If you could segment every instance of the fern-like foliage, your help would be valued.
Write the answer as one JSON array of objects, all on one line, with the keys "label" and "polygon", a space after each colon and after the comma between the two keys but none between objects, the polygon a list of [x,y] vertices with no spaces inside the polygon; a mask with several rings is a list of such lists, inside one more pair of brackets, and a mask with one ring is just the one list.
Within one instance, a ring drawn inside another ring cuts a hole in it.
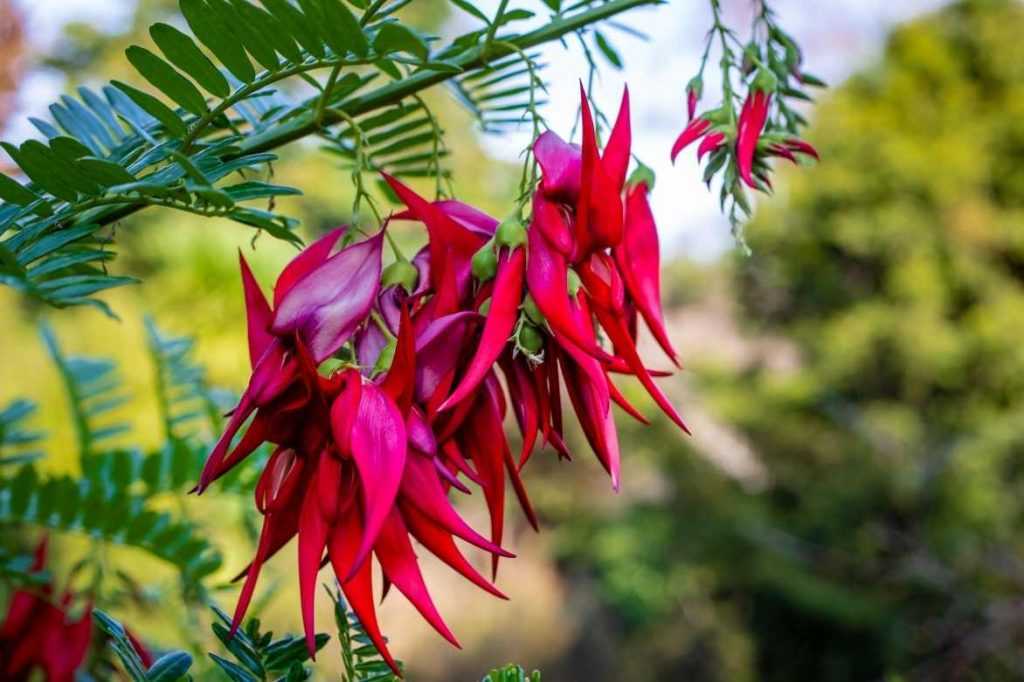
[{"label": "fern-like foliage", "polygon": [[540,671],[536,670],[528,674],[520,665],[510,664],[502,668],[493,670],[486,676],[480,682],[541,682],[541,675]]},{"label": "fern-like foliage", "polygon": [[528,123],[539,125],[541,120],[540,109],[546,102],[547,93],[545,83],[540,76],[546,65],[538,61],[539,54],[516,54],[490,64],[484,68],[454,79],[449,84],[457,99],[473,113],[483,131],[489,133],[500,133],[509,128]]},{"label": "fern-like foliage", "polygon": [[124,626],[110,615],[99,609],[93,609],[93,621],[105,637],[105,645],[117,656],[129,678],[134,682],[174,682],[191,679],[188,674],[193,662],[192,656],[183,651],[172,651],[163,655],[147,668],[141,658]]},{"label": "fern-like foliage", "polygon": [[[125,403],[127,397],[112,359],[68,354],[61,347],[53,331],[44,326],[41,336],[62,378],[76,432],[82,475],[78,478],[43,475],[29,461],[40,456],[41,434],[30,430],[24,424],[35,406],[27,400],[16,401],[0,411],[0,466],[0,491],[0,524],[31,524],[60,531],[81,533],[101,541],[138,548],[178,567],[187,588],[195,587],[220,566],[220,555],[192,523],[155,508],[160,495],[182,496],[195,483],[221,419],[217,392],[206,382],[204,369],[192,358],[193,341],[162,332],[152,320],[146,320],[147,338],[156,378],[157,398],[166,437],[162,445],[147,452],[139,448],[110,447],[111,438],[128,433],[128,424],[112,418],[111,411]],[[251,491],[256,473],[247,467],[225,477],[224,490]],[[13,556],[9,572],[13,574],[19,565]],[[252,456],[266,457],[265,451]]]},{"label": "fern-like foliage", "polygon": [[[348,606],[340,591],[324,587],[334,602],[335,623],[342,651],[342,660],[344,669],[343,682],[399,682],[399,678],[395,676],[365,631],[357,616]],[[399,668],[404,671],[403,662],[397,661]]]},{"label": "fern-like foliage", "polygon": [[222,420],[221,415],[223,402],[207,381],[205,369],[193,359],[194,341],[191,337],[169,335],[161,331],[151,317],[146,317],[145,322],[147,345],[154,368],[158,406],[166,440],[182,440],[196,436],[196,422],[206,422],[211,433],[219,430]]},{"label": "fern-like foliage", "polygon": [[64,354],[51,328],[43,325],[40,332],[45,346],[63,381],[78,445],[80,458],[84,460],[95,454],[105,442],[128,431],[130,426],[124,422],[111,420],[108,413],[123,405],[127,400],[113,361],[109,359]]},{"label": "fern-like foliage", "polygon": [[42,454],[36,447],[43,436],[41,432],[29,429],[25,423],[37,409],[37,405],[31,401],[23,399],[16,399],[0,410],[0,466],[22,464],[39,458]]},{"label": "fern-like foliage", "polygon": [[[230,632],[231,618],[215,606],[216,619],[212,626],[214,632],[226,650],[230,657],[210,653],[210,657],[231,682],[263,682],[267,680],[277,680],[281,682],[299,682],[310,677],[310,671],[304,664],[310,657],[304,636],[286,635],[275,638],[271,632],[261,632],[259,619],[252,618],[232,636]],[[316,650],[321,649],[330,639],[327,634],[319,633],[315,635]]]},{"label": "fern-like foliage", "polygon": [[[426,88],[458,77],[461,96],[493,128],[523,103],[515,74],[531,64],[527,51],[654,0],[612,0],[563,6],[549,1],[553,14],[548,24],[524,34],[512,30],[513,24],[533,15],[502,2],[498,16],[489,19],[469,2],[455,3],[485,21],[484,27],[458,37],[444,46],[397,21],[393,15],[407,1],[283,0],[178,0],[189,33],[162,22],[151,27],[152,45],[129,47],[125,56],[152,89],[150,93],[118,81],[97,90],[82,88],[51,106],[52,121],[33,120],[47,140],[3,145],[26,181],[0,175],[0,283],[58,307],[88,304],[108,310],[95,294],[134,280],[108,273],[113,233],[107,226],[145,207],[159,206],[206,216],[224,217],[295,242],[295,221],[272,212],[272,197],[298,191],[266,182],[260,171],[275,159],[271,150],[311,134],[325,134],[336,152],[358,157],[357,171],[385,168],[394,174],[443,176],[443,138],[418,96]],[[312,96],[297,100],[284,95],[281,82],[300,79],[316,88]],[[465,81],[466,76],[485,69],[491,77],[474,83]],[[528,92],[537,90],[532,73]],[[265,200],[263,209],[247,202]]]},{"label": "fern-like foliage", "polygon": [[196,584],[220,566],[222,558],[193,524],[175,518],[168,512],[159,512],[149,508],[146,497],[125,492],[129,486],[119,487],[124,481],[114,481],[110,486],[97,486],[88,478],[77,479],[66,476],[43,476],[31,465],[24,465],[12,477],[0,478],[0,524],[28,523],[59,531],[83,533],[93,538],[107,542],[137,548],[166,561],[179,569],[186,584]]}]

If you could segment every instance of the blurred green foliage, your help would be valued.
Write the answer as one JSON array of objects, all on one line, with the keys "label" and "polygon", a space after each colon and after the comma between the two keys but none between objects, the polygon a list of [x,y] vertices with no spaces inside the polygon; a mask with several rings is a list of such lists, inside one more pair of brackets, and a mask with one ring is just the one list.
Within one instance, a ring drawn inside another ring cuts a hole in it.
[{"label": "blurred green foliage", "polygon": [[593,581],[620,646],[612,657],[595,646],[599,680],[1010,680],[1022,676],[1020,595],[1024,584],[1024,343],[1024,40],[1024,6],[1017,2],[980,0],[956,4],[893,32],[880,63],[835,90],[817,109],[811,139],[825,160],[817,169],[789,175],[781,200],[765,207],[747,231],[754,254],[733,264],[741,318],[750,334],[786,339],[800,361],[788,369],[769,362],[699,367],[702,400],[752,444],[768,473],[763,489],[747,491],[679,445],[673,433],[630,434],[668,481],[664,494],[600,515],[567,514],[563,560],[567,570]]}]

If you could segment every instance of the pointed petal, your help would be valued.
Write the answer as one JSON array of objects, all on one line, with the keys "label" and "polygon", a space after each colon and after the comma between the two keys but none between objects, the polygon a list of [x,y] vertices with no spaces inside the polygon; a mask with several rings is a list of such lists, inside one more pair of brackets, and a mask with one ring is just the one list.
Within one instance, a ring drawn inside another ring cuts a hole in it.
[{"label": "pointed petal", "polygon": [[330,536],[328,552],[332,567],[350,606],[375,647],[395,674],[400,677],[401,673],[396,662],[390,653],[377,621],[373,596],[371,563],[367,560],[360,565],[348,580],[344,580],[354,562],[361,537],[361,530],[358,520],[358,513],[354,511],[342,519]]},{"label": "pointed petal", "polygon": [[246,312],[248,331],[248,343],[251,368],[255,366],[273,340],[273,335],[269,332],[272,316],[269,304],[254,277],[240,250],[239,258]]},{"label": "pointed petal", "polygon": [[384,392],[372,383],[363,386],[357,415],[351,434],[351,450],[362,484],[362,493],[364,508],[364,533],[356,559],[357,565],[367,557],[389,513],[393,508],[401,480],[407,454],[407,437],[404,420],[396,405]]},{"label": "pointed petal", "polygon": [[499,258],[497,274],[491,303],[475,353],[458,386],[448,399],[438,408],[443,411],[464,400],[473,392],[504,351],[515,326],[523,296],[523,286],[525,262],[525,250],[517,248],[510,253],[502,253]]},{"label": "pointed petal", "polygon": [[383,572],[396,588],[404,594],[425,619],[435,630],[456,647],[462,648],[439,614],[430,596],[419,568],[415,553],[409,540],[408,531],[398,511],[393,509],[383,525],[374,547]]},{"label": "pointed petal", "polygon": [[428,550],[453,569],[484,590],[502,599],[508,599],[505,595],[475,569],[458,549],[451,535],[416,509],[412,507],[403,506],[402,514],[410,533]]},{"label": "pointed petal", "polygon": [[665,354],[678,366],[678,357],[668,337],[662,312],[660,276],[660,249],[658,233],[648,201],[646,184],[642,183],[630,189],[626,202],[626,216],[627,226],[623,243],[613,253],[627,290],[634,304]]},{"label": "pointed petal", "polygon": [[574,204],[580,192],[582,155],[579,146],[565,142],[558,135],[551,131],[546,131],[538,137],[533,146],[533,153],[542,171],[541,189],[549,199]]},{"label": "pointed petal", "polygon": [[631,132],[629,93],[628,86],[624,88],[617,118],[604,150],[602,158],[602,164],[613,188],[621,188],[625,183],[630,159],[631,141]]},{"label": "pointed petal", "polygon": [[689,122],[672,146],[671,153],[671,160],[674,163],[679,153],[686,147],[691,144],[705,134],[710,127],[711,123],[705,119],[701,118],[696,118]]}]

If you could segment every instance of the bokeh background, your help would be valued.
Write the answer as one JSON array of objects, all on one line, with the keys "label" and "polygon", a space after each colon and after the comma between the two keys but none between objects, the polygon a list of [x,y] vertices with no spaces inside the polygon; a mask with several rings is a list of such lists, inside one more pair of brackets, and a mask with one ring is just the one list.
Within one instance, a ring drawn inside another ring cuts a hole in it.
[{"label": "bokeh background", "polygon": [[[709,10],[698,0],[676,0],[656,12],[637,11],[625,22],[650,34],[650,43],[611,30],[627,68],[619,73],[606,64],[594,96],[612,110],[624,80],[632,87],[637,154],[659,173],[653,199],[663,238],[670,331],[687,369],[664,383],[695,433],[685,439],[660,419],[644,430],[623,419],[624,490],[616,496],[590,457],[561,465],[547,452],[537,454],[526,473],[544,524],[540,536],[518,522],[510,543],[520,557],[505,564],[498,583],[513,599],[496,601],[427,561],[439,608],[466,648],[452,651],[396,595],[383,607],[386,630],[414,680],[467,680],[508,659],[541,669],[550,681],[1024,680],[1024,39],[1024,5],[1013,0],[775,2],[782,21],[806,48],[806,66],[832,85],[810,111],[809,138],[823,154],[820,166],[781,172],[775,197],[761,201],[745,234],[754,254],[740,254],[688,154],[672,169],[667,150],[683,119],[683,86],[697,66]],[[160,438],[143,331],[144,314],[175,333],[192,335],[212,383],[238,391],[248,373],[235,249],[242,248],[266,283],[294,251],[236,225],[150,210],[119,225],[117,269],[144,281],[106,296],[120,322],[92,310],[51,312],[0,288],[0,403],[24,395],[44,405],[35,423],[50,434],[45,468],[73,472],[78,465],[60,381],[39,339],[39,322],[49,320],[68,351],[114,357],[133,400],[122,416],[133,424],[130,442],[155,445]],[[24,121],[72,86],[134,77],[122,54],[128,43],[148,44],[147,25],[174,15],[174,3],[166,0],[0,1],[0,113],[7,140],[33,134]],[[448,131],[458,196],[501,215],[514,191],[515,157],[524,139],[467,135],[471,121],[441,88],[429,94]],[[282,212],[301,218],[307,238],[350,219],[352,196],[348,175],[311,143],[284,151],[274,176],[306,193],[278,201]],[[206,615],[175,606],[171,571],[129,551],[111,550],[111,560],[153,576],[153,583],[117,613],[158,646],[203,647]],[[188,499],[173,505],[205,528],[228,558],[221,579],[243,564],[253,548],[242,499]],[[270,564],[258,596],[260,615],[274,630],[299,630],[292,552],[286,550]],[[550,120],[555,129],[571,128],[582,58],[552,47]],[[438,0],[410,4],[409,19],[438,34],[458,31],[466,20]],[[82,539],[61,536],[58,555],[70,563],[86,546]],[[751,12],[747,0],[725,1],[729,18],[742,26]],[[329,679],[336,660],[329,649],[317,670]],[[233,605],[234,588],[216,592],[222,604]],[[319,620],[329,631],[330,606],[323,600]]]}]

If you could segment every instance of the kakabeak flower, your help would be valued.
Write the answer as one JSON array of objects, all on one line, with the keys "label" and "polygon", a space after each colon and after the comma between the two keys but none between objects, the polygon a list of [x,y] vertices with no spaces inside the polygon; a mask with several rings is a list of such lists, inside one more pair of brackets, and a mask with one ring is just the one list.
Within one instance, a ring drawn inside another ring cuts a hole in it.
[{"label": "kakabeak flower", "polygon": [[[237,628],[250,602],[263,564],[296,536],[300,602],[307,641],[313,653],[313,606],[318,570],[329,562],[343,592],[384,659],[395,667],[376,618],[371,559],[379,563],[386,585],[404,594],[427,621],[450,642],[457,643],[431,599],[410,540],[414,540],[473,583],[494,595],[499,558],[513,556],[503,548],[506,487],[510,486],[529,524],[539,527],[521,472],[535,449],[548,444],[562,459],[571,457],[563,435],[562,382],[588,442],[618,489],[621,457],[611,404],[646,422],[618,389],[611,376],[634,375],[675,423],[686,426],[656,383],[636,350],[638,320],[643,320],[669,358],[677,363],[661,308],[657,230],[647,200],[648,180],[627,182],[631,136],[627,92],[604,149],[599,149],[589,104],[583,92],[581,145],[569,144],[550,131],[537,139],[533,149],[542,173],[530,203],[532,216],[499,221],[466,204],[454,200],[429,201],[392,176],[383,177],[406,208],[389,220],[414,220],[425,226],[428,243],[409,263],[401,258],[382,269],[382,231],[364,240],[338,229],[306,248],[281,273],[269,303],[242,259],[252,378],[208,460],[196,489],[200,492],[266,442],[274,447],[254,492],[264,522],[253,561],[238,577],[245,578],[233,618]],[[453,491],[467,493],[479,487],[490,517],[487,536],[467,525],[449,498]],[[491,556],[491,579],[481,575],[454,542],[457,537]],[[514,454],[503,425],[510,407],[523,439]]]},{"label": "kakabeak flower", "polygon": [[[31,679],[34,671],[41,671],[46,682],[72,682],[76,677],[75,673],[85,662],[92,640],[92,600],[87,600],[75,606],[76,596],[68,589],[58,598],[54,593],[53,584],[49,582],[29,589],[18,589],[11,596],[6,616],[0,627],[0,678],[6,682],[19,682]],[[44,537],[36,547],[31,572],[42,571],[46,565],[48,539]],[[152,655],[131,633],[127,632],[130,641],[146,667],[153,663]],[[72,615],[73,610],[79,611],[77,617]]]}]

